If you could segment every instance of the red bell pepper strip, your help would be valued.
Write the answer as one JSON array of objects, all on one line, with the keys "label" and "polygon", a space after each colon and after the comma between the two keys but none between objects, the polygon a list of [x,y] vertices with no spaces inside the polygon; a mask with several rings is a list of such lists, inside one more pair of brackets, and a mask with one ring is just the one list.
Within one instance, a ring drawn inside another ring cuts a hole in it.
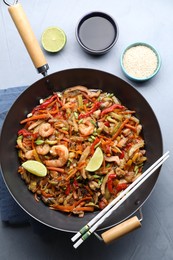
[{"label": "red bell pepper strip", "polygon": [[129,185],[130,184],[124,183],[120,183],[116,186],[116,190],[119,192],[126,189]]},{"label": "red bell pepper strip", "polygon": [[76,189],[78,189],[79,185],[75,177],[73,183],[73,184]]},{"label": "red bell pepper strip", "polygon": [[53,194],[47,193],[46,192],[42,190],[41,193],[45,198],[53,197]]},{"label": "red bell pepper strip", "polygon": [[109,121],[105,121],[107,122],[104,122],[104,125],[108,127],[110,126],[110,125]]},{"label": "red bell pepper strip", "polygon": [[32,113],[33,113],[39,110],[42,110],[48,107],[48,105],[52,103],[53,101],[57,99],[57,100],[60,104],[62,107],[62,103],[57,94],[52,95],[50,98],[49,98],[44,101],[41,105],[39,105],[33,109]]},{"label": "red bell pepper strip", "polygon": [[111,146],[108,144],[105,145],[105,150],[106,154],[111,154]]},{"label": "red bell pepper strip", "polygon": [[83,118],[85,118],[91,115],[92,113],[93,115],[93,111],[94,112],[101,106],[102,102],[99,102],[95,103],[93,107],[89,112],[85,113],[86,114],[81,113],[78,118],[79,120]]},{"label": "red bell pepper strip", "polygon": [[115,110],[113,109],[124,109],[125,107],[119,104],[113,104],[113,105],[105,109],[101,112],[101,116],[102,116],[113,111]]},{"label": "red bell pepper strip", "polygon": [[22,134],[23,137],[32,136],[33,139],[36,139],[38,137],[38,133],[32,133],[23,128],[24,129],[19,130],[18,132],[18,136],[21,136]]},{"label": "red bell pepper strip", "polygon": [[92,154],[94,154],[95,148],[95,147],[100,141],[101,140],[97,137],[92,144],[90,148],[91,155]]},{"label": "red bell pepper strip", "polygon": [[70,184],[68,184],[65,191],[65,195],[69,195],[70,193],[71,188]]},{"label": "red bell pepper strip", "polygon": [[123,159],[125,155],[125,152],[123,150],[119,156],[120,159]]},{"label": "red bell pepper strip", "polygon": [[116,178],[116,174],[110,174],[108,177],[107,186],[110,193],[113,193],[113,179]]},{"label": "red bell pepper strip", "polygon": [[31,136],[33,134],[31,133],[25,129],[24,128],[18,131],[18,135],[23,135],[24,137],[29,136]]}]

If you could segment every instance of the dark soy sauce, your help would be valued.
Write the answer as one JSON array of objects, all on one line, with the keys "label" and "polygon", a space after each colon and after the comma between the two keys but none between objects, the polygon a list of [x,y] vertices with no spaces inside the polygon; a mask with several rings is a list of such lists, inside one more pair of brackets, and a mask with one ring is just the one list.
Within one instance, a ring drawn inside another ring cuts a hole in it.
[{"label": "dark soy sauce", "polygon": [[83,22],[79,30],[79,37],[82,43],[88,48],[95,51],[103,50],[108,47],[112,44],[116,36],[115,33],[115,29],[110,21],[108,20],[103,17],[95,16],[97,17],[93,17],[89,18]]}]

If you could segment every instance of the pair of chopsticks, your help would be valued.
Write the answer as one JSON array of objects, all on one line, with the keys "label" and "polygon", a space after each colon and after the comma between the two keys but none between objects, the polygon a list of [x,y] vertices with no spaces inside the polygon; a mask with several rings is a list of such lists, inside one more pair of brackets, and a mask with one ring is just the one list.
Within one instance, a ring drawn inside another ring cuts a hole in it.
[{"label": "pair of chopsticks", "polygon": [[79,239],[73,246],[75,249],[81,244],[99,227],[123,202],[150,176],[168,159],[169,155],[169,150],[152,165],[138,178],[123,191],[122,191],[118,197],[117,197],[101,211],[79,231],[71,238],[72,242],[75,242],[79,237]]}]

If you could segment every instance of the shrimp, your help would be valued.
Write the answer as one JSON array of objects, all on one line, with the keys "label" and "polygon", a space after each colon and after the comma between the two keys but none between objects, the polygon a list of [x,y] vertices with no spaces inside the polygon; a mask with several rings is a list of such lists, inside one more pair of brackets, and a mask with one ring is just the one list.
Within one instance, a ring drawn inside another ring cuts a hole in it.
[{"label": "shrimp", "polygon": [[38,130],[38,133],[43,137],[47,137],[53,134],[54,130],[55,129],[51,126],[52,125],[48,123],[45,123],[41,124]]},{"label": "shrimp", "polygon": [[35,128],[44,122],[43,120],[37,120],[37,121],[31,124],[28,128],[28,130],[31,130]]},{"label": "shrimp", "polygon": [[50,150],[50,146],[47,144],[42,144],[44,145],[40,145],[36,146],[36,150],[38,154],[42,155],[46,155]]},{"label": "shrimp", "polygon": [[50,148],[50,153],[53,157],[57,157],[58,155],[58,159],[45,160],[44,163],[47,165],[45,166],[54,167],[63,167],[66,163],[68,159],[69,153],[68,148],[64,145],[54,145],[56,146],[52,146],[51,150]]},{"label": "shrimp", "polygon": [[87,136],[92,134],[94,130],[94,126],[91,122],[91,118],[90,117],[86,117],[88,118],[83,119],[82,123],[79,124],[79,129],[80,133],[84,136]]},{"label": "shrimp", "polygon": [[25,158],[28,160],[34,159],[34,151],[33,150],[29,150],[25,152]]}]

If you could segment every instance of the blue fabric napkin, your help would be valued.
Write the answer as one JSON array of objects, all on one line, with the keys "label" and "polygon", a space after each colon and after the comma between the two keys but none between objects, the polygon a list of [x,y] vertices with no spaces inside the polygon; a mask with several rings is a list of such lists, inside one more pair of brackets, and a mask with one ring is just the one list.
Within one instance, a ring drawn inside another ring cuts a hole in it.
[{"label": "blue fabric napkin", "polygon": [[[10,224],[24,224],[29,223],[30,218],[28,214],[24,212],[24,210],[20,208],[20,207],[13,198],[9,192],[4,182],[1,171],[0,174],[0,212],[1,220]],[[23,92],[26,87],[18,87],[14,88],[4,89],[0,90],[0,129],[2,128],[3,122],[8,111],[11,106],[18,96]]]}]

